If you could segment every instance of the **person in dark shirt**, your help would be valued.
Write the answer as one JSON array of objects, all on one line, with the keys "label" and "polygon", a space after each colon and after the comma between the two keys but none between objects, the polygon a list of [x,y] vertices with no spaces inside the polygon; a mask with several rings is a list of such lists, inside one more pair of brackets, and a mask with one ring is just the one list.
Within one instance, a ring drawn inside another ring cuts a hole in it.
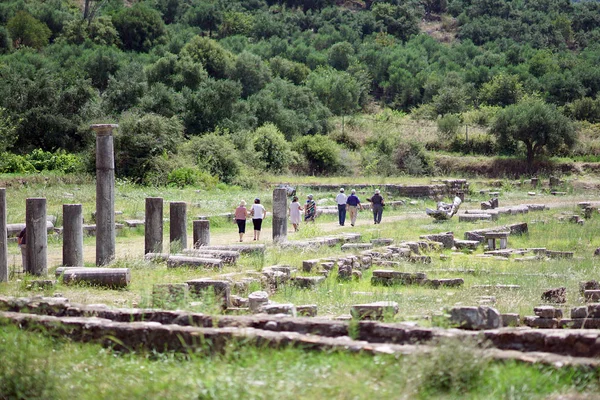
[{"label": "person in dark shirt", "polygon": [[362,210],[363,208],[360,202],[360,200],[356,195],[356,189],[351,189],[351,195],[347,198],[346,203],[347,209],[350,216],[351,224],[353,227],[355,224],[359,209]]},{"label": "person in dark shirt", "polygon": [[372,196],[370,200],[374,218],[374,223],[378,225],[381,221],[383,209],[385,204],[384,205],[384,200],[382,196],[380,194],[380,190],[379,189],[375,190],[375,194]]},{"label": "person in dark shirt", "polygon": [[28,268],[27,267],[27,255],[26,246],[27,242],[26,233],[26,228],[23,228],[21,232],[20,232],[17,237],[19,248],[20,246],[22,256],[22,260],[23,272],[27,272]]}]

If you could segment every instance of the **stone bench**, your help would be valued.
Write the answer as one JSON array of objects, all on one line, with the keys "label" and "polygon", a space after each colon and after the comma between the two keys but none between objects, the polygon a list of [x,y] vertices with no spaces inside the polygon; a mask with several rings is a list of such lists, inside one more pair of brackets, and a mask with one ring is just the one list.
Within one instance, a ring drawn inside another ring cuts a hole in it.
[{"label": "stone bench", "polygon": [[502,232],[488,232],[484,233],[485,240],[487,241],[489,250],[496,250],[496,240],[499,240],[499,249],[506,249],[507,247],[508,237],[511,233],[508,231],[504,231]]}]

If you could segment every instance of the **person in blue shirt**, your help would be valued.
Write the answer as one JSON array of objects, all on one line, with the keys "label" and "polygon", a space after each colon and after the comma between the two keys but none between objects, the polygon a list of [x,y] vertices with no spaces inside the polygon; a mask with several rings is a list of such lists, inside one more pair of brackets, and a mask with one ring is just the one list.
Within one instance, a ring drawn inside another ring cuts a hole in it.
[{"label": "person in blue shirt", "polygon": [[356,195],[356,189],[351,189],[351,195],[347,198],[346,202],[346,206],[349,214],[350,215],[351,225],[354,226],[356,222],[357,215],[359,210],[363,210],[360,200]]}]

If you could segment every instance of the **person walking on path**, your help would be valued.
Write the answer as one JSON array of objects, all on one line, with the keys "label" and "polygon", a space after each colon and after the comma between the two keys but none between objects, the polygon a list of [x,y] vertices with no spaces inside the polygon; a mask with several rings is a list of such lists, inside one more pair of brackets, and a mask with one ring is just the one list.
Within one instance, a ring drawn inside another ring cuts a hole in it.
[{"label": "person walking on path", "polygon": [[308,194],[307,199],[305,207],[305,221],[310,221],[314,222],[315,221],[316,211],[316,204],[314,200],[313,199],[313,194]]},{"label": "person walking on path", "polygon": [[292,202],[289,207],[289,212],[290,220],[294,228],[294,232],[298,232],[301,216],[301,211],[303,211],[303,209],[299,203],[298,201],[298,197],[294,195]]},{"label": "person walking on path", "polygon": [[358,212],[359,208],[361,211],[363,208],[358,197],[356,195],[356,191],[357,190],[353,189],[351,190],[351,194],[347,199],[346,203],[347,207],[347,210],[350,215],[351,225],[353,226],[355,225]]},{"label": "person walking on path", "polygon": [[375,224],[379,224],[381,221],[383,209],[385,204],[383,198],[380,194],[380,190],[376,189],[374,195],[368,200],[371,202],[372,212],[373,210],[374,222]]},{"label": "person walking on path", "polygon": [[25,273],[28,272],[26,244],[27,244],[26,232],[26,228],[23,228],[21,232],[19,233],[17,237],[18,245],[21,249],[22,261],[23,272]]},{"label": "person walking on path", "polygon": [[252,214],[252,218],[254,229],[254,240],[260,240],[260,233],[263,220],[266,216],[267,212],[263,205],[260,203],[260,199],[256,198],[250,212],[251,216]]},{"label": "person walking on path", "polygon": [[238,226],[239,240],[241,242],[243,241],[243,237],[245,233],[246,223],[246,219],[248,215],[248,211],[246,207],[246,202],[243,200],[241,200],[239,206],[235,209],[234,218]]},{"label": "person walking on path", "polygon": [[336,195],[336,200],[338,207],[338,212],[339,224],[340,226],[344,226],[346,217],[346,205],[347,197],[344,192],[344,188],[340,188],[340,190],[337,196]]}]

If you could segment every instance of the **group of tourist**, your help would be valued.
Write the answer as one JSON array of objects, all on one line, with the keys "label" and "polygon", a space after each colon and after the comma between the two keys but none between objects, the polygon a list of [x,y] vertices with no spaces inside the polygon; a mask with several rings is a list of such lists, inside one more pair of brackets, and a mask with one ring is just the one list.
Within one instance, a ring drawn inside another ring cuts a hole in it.
[{"label": "group of tourist", "polygon": [[[246,203],[243,199],[235,210],[234,219],[238,226],[239,240],[242,243],[245,232],[247,217],[251,215],[254,229],[254,240],[260,240],[260,234],[263,220],[268,213],[257,197],[249,211],[246,207]],[[357,195],[355,189],[352,189],[350,196],[346,196],[344,188],[340,188],[339,192],[335,199],[338,206],[339,226],[345,226],[346,214],[349,214],[351,226],[355,225],[359,210],[364,209]],[[289,208],[289,217],[296,233],[299,229],[303,211],[305,222],[315,221],[317,209],[313,194],[309,194],[303,208],[297,196],[293,196],[292,202]],[[380,193],[380,189],[376,189],[372,197],[367,199],[371,204],[371,208],[373,212],[374,224],[380,224],[382,217],[383,209],[385,205],[384,200]]]}]

